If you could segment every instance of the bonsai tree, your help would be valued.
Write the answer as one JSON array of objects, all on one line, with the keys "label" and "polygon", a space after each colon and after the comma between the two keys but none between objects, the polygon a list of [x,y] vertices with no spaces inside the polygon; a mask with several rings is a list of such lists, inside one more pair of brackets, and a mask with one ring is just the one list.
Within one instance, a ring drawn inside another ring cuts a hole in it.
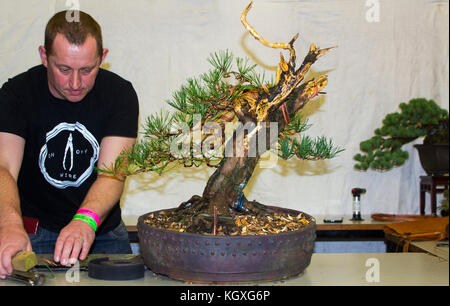
[{"label": "bonsai tree", "polygon": [[[263,153],[273,148],[278,156],[285,159],[294,157],[311,160],[334,158],[341,150],[324,137],[312,138],[308,136],[298,137],[310,126],[299,116],[299,111],[312,99],[321,93],[327,82],[326,75],[301,83],[311,66],[331,49],[320,49],[313,44],[300,66],[296,69],[296,54],[293,46],[298,34],[288,43],[270,43],[263,39],[246,21],[247,14],[251,7],[251,2],[242,13],[241,20],[244,26],[254,38],[266,46],[286,50],[290,53],[287,61],[281,53],[275,81],[266,82],[263,75],[256,73],[256,66],[241,58],[235,58],[236,69],[233,70],[233,55],[228,51],[213,53],[209,59],[212,69],[196,78],[191,78],[176,92],[168,103],[176,110],[172,113],[161,113],[148,116],[144,124],[144,137],[133,146],[131,150],[124,151],[112,166],[104,166],[101,171],[116,175],[126,176],[152,171],[160,174],[169,169],[172,163],[182,163],[186,168],[203,164],[217,169],[211,175],[201,196],[195,195],[173,210],[161,212],[148,221],[156,226],[184,232],[231,235],[236,234],[256,234],[249,225],[250,219],[238,218],[243,215],[257,217],[268,216],[275,221],[274,211],[267,206],[246,199],[243,190],[253,173]],[[285,221],[276,224],[283,230],[295,230],[295,226],[285,226],[287,221],[296,221],[300,226],[306,221],[299,216],[285,216]],[[261,226],[261,234],[272,233],[270,228]]]},{"label": "bonsai tree", "polygon": [[400,103],[400,112],[389,113],[383,120],[381,128],[377,128],[374,132],[375,136],[360,143],[360,149],[364,154],[356,154],[353,159],[358,162],[353,166],[359,170],[366,170],[370,168],[378,170],[389,170],[394,167],[403,165],[405,161],[409,158],[408,152],[402,150],[402,146],[415,140],[420,137],[424,137],[424,144],[448,144],[448,130],[449,120],[448,111],[438,106],[433,100],[428,100],[423,98],[411,99],[408,103]]}]

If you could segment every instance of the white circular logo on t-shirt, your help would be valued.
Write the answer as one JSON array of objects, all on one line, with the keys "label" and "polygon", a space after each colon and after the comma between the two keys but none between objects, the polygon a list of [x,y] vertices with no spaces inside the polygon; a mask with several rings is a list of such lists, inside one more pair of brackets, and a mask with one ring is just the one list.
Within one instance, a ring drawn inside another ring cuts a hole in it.
[{"label": "white circular logo on t-shirt", "polygon": [[46,134],[46,142],[40,151],[39,162],[40,169],[46,180],[52,185],[60,189],[71,187],[79,187],[91,174],[98,159],[100,147],[96,139],[87,129],[84,125],[78,122],[73,124],[64,122],[59,124]]}]

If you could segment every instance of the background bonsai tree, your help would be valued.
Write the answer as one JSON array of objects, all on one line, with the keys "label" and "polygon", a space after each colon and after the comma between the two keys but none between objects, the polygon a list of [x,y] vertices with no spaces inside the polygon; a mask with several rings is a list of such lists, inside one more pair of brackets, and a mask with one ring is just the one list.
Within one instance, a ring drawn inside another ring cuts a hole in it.
[{"label": "background bonsai tree", "polygon": [[206,232],[211,233],[219,228],[222,234],[244,233],[239,225],[244,225],[236,217],[243,214],[256,216],[271,215],[274,211],[266,206],[246,199],[243,191],[263,153],[273,148],[281,158],[288,159],[294,157],[311,160],[332,158],[342,150],[333,146],[332,142],[324,137],[312,138],[308,136],[297,137],[299,133],[303,132],[309,127],[300,117],[299,112],[310,100],[318,95],[327,83],[326,75],[301,83],[313,63],[332,48],[320,49],[312,44],[308,53],[300,66],[296,69],[296,54],[293,46],[298,34],[288,43],[270,43],[263,39],[245,20],[252,3],[245,8],[241,16],[242,23],[252,36],[266,46],[290,51],[287,62],[281,53],[275,81],[266,83],[264,76],[256,73],[256,66],[241,58],[236,58],[237,69],[233,70],[233,55],[227,51],[212,54],[209,61],[212,67],[210,71],[187,81],[168,103],[177,111],[173,113],[161,113],[149,116],[144,125],[144,137],[134,145],[132,149],[123,153],[111,167],[105,167],[101,171],[116,175],[131,175],[143,172],[153,171],[160,174],[168,169],[171,163],[180,162],[186,167],[198,166],[203,163],[216,169],[209,179],[201,196],[195,195],[176,209],[155,216],[155,225],[165,226],[173,230],[199,233]]},{"label": "background bonsai tree", "polygon": [[377,128],[374,132],[375,136],[360,143],[360,150],[365,153],[355,155],[354,158],[357,162],[354,167],[359,170],[366,170],[370,168],[378,170],[389,170],[396,166],[401,166],[410,157],[407,151],[402,150],[402,146],[415,140],[420,137],[424,137],[424,144],[448,144],[448,132],[449,120],[448,111],[440,107],[432,100],[427,100],[423,98],[411,99],[408,103],[401,103],[399,106],[401,111],[389,114],[383,119],[381,128]]}]

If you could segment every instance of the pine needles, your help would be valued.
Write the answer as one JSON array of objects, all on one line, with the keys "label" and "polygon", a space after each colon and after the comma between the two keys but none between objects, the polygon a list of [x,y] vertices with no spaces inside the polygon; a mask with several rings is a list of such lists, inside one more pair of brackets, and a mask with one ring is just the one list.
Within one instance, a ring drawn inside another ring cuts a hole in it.
[{"label": "pine needles", "polygon": [[[227,50],[211,53],[208,61],[211,66],[210,70],[196,78],[190,78],[173,94],[171,99],[166,102],[176,110],[172,113],[161,111],[146,118],[143,127],[142,138],[129,150],[123,152],[113,165],[108,167],[104,165],[100,171],[111,174],[126,176],[142,172],[152,171],[160,174],[169,169],[168,165],[174,162],[182,163],[186,167],[199,166],[203,163],[215,167],[224,155],[225,139],[219,140],[213,149],[204,151],[204,142],[212,136],[202,134],[202,127],[210,123],[216,123],[222,130],[215,136],[224,136],[224,126],[231,121],[236,121],[234,109],[235,103],[248,97],[249,91],[253,96],[267,91],[274,84],[266,82],[264,73],[260,74],[256,70],[258,65],[250,63],[248,59],[238,58],[234,59],[232,53]],[[333,158],[342,150],[334,147],[331,141],[323,137],[313,139],[306,135],[298,139],[292,136],[303,132],[311,126],[299,116],[294,115],[280,134],[278,152],[279,156],[287,159],[295,156],[299,158],[312,160],[317,159]],[[193,135],[198,131],[201,135],[200,142],[196,142]]]}]

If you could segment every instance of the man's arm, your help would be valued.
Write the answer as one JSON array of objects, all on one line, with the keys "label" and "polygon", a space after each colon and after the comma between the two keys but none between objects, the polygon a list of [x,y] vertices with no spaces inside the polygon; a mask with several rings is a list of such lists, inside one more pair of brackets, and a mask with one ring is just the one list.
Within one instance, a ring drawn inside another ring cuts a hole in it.
[{"label": "man's arm", "polygon": [[17,184],[17,180],[21,165],[24,151],[25,141],[22,137],[8,133],[0,132],[0,227],[0,278],[4,278],[12,272],[11,259],[17,252],[24,250],[31,251],[31,245],[27,234],[24,228],[20,206],[20,201]]},{"label": "man's arm", "polygon": [[[84,221],[78,220],[73,220],[67,226],[62,229],[55,245],[54,260],[64,265],[70,264],[74,264],[78,258],[84,261],[95,238],[95,233],[92,227]],[[123,191],[124,181],[103,175],[99,175],[88,192],[80,208],[85,208],[94,211],[99,215],[100,223],[102,223],[108,215],[113,206],[120,198]],[[98,163],[99,168],[104,165],[108,166],[114,163],[121,151],[132,146],[136,138],[110,136],[105,138],[101,141],[100,148],[100,153]]]}]

